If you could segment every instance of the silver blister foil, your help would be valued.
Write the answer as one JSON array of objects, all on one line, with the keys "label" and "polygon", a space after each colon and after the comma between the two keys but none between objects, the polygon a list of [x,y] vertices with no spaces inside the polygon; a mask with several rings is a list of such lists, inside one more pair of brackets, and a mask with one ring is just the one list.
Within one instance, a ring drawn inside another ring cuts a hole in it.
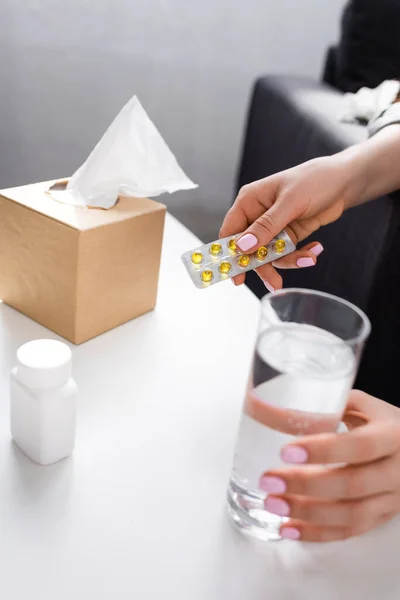
[{"label": "silver blister foil", "polygon": [[202,289],[231,278],[241,273],[245,273],[263,265],[274,261],[293,252],[297,248],[286,232],[282,231],[279,235],[274,238],[269,244],[260,248],[252,254],[241,253],[236,246],[236,241],[241,234],[227,237],[198,247],[184,253],[181,258],[189,275],[196,287]]}]

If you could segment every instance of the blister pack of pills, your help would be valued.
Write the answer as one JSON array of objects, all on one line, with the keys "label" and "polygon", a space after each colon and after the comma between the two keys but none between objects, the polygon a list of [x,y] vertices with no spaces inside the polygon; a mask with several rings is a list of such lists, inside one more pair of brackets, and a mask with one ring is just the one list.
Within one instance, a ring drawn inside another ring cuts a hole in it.
[{"label": "blister pack of pills", "polygon": [[272,240],[268,245],[261,247],[254,253],[243,253],[237,248],[236,241],[241,234],[225,238],[206,244],[184,253],[181,257],[188,273],[196,287],[202,289],[238,275],[257,268],[293,252],[297,248],[286,232],[282,231],[279,235]]}]

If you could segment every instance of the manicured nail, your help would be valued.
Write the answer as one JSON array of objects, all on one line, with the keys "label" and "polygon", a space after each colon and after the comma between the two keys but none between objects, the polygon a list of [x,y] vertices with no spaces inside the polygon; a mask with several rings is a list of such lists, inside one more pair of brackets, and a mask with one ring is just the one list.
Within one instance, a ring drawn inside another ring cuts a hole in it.
[{"label": "manicured nail", "polygon": [[271,476],[262,476],[260,480],[260,489],[266,492],[276,494],[280,494],[285,492],[286,488],[286,483],[281,479],[277,477]]},{"label": "manicured nail", "polygon": [[289,516],[290,512],[290,507],[288,503],[283,500],[278,498],[268,497],[265,501],[264,506],[267,511],[274,514],[285,517]]},{"label": "manicured nail", "polygon": [[315,265],[315,264],[312,258],[308,257],[302,257],[304,258],[299,258],[297,261],[297,266],[304,268],[305,267],[311,267]]},{"label": "manicured nail", "polygon": [[323,245],[319,243],[310,249],[310,252],[316,256],[319,256],[324,250]]},{"label": "manicured nail", "polygon": [[256,236],[252,234],[246,234],[236,242],[237,245],[241,251],[246,252],[258,244],[258,240]]},{"label": "manicured nail", "polygon": [[283,460],[288,463],[301,464],[307,462],[308,458],[308,454],[306,450],[302,447],[298,446],[288,446],[283,449],[281,455]]},{"label": "manicured nail", "polygon": [[265,281],[263,281],[264,284],[267,289],[270,293],[272,293],[276,290],[275,289],[269,282]]},{"label": "manicured nail", "polygon": [[286,527],[281,529],[280,533],[282,538],[290,540],[299,540],[301,535],[299,530],[293,527]]}]

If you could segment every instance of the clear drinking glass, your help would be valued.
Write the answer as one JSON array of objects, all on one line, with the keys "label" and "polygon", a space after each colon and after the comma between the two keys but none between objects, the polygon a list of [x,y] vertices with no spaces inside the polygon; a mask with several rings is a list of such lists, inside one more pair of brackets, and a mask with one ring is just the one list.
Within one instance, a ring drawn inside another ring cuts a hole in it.
[{"label": "clear drinking glass", "polygon": [[230,515],[238,527],[254,537],[265,540],[280,540],[279,528],[285,520],[266,511],[263,506],[267,495],[259,489],[260,476],[267,470],[284,466],[280,456],[281,448],[300,435],[337,431],[346,404],[348,395],[354,381],[364,343],[370,333],[370,322],[362,311],[345,300],[320,292],[300,289],[286,289],[267,296],[262,302],[262,316],[236,448],[233,468],[228,491],[228,506]]}]

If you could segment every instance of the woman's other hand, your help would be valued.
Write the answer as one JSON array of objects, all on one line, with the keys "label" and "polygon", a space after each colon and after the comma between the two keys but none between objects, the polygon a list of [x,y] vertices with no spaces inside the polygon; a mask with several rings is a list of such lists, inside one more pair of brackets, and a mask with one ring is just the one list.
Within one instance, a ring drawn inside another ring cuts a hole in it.
[{"label": "woman's other hand", "polygon": [[285,538],[319,542],[341,540],[364,533],[394,517],[400,510],[400,409],[359,391],[353,391],[350,395],[344,421],[349,429],[348,433],[311,435],[299,438],[282,449],[282,458],[290,467],[282,469],[271,470],[262,475],[259,487],[269,493],[264,506],[268,511],[290,519],[281,527],[281,534]]}]

